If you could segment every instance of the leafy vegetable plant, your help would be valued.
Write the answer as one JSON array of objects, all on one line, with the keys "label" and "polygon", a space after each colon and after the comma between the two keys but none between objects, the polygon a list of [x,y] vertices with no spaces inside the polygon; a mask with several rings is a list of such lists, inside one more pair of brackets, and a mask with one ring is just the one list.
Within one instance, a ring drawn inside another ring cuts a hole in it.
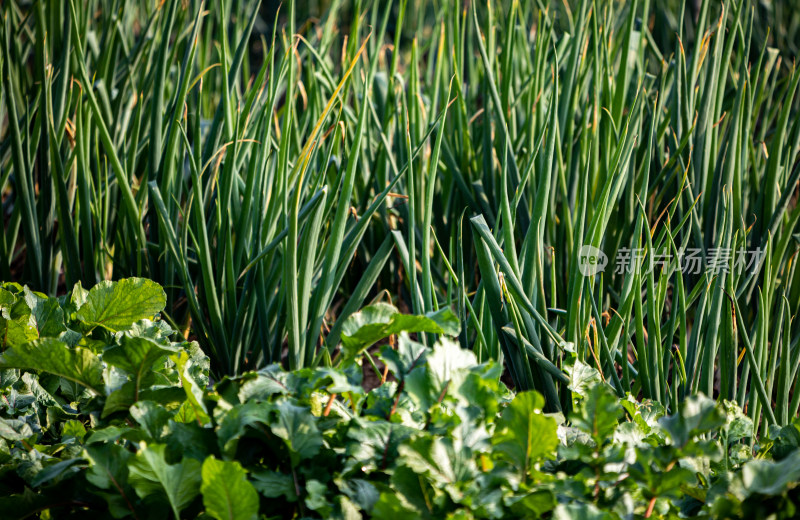
[{"label": "leafy vegetable plant", "polygon": [[309,368],[288,372],[277,365],[213,382],[208,380],[208,361],[193,342],[170,343],[171,329],[157,317],[164,296],[157,284],[139,279],[128,279],[84,289],[78,284],[68,295],[55,300],[14,284],[5,284],[1,293],[4,330],[23,330],[28,336],[9,334],[2,356],[0,426],[0,505],[9,519],[43,515],[49,518],[186,518],[198,516],[219,519],[288,518],[506,518],[510,517],[607,518],[699,516],[747,516],[765,505],[788,516],[794,515],[800,472],[800,422],[771,430],[767,438],[755,439],[753,422],[731,401],[717,403],[701,395],[690,398],[671,416],[656,402],[617,397],[596,371],[576,360],[570,374],[574,411],[568,416],[544,413],[544,398],[535,391],[511,393],[500,380],[502,366],[491,360],[483,363],[453,340],[459,328],[448,328],[431,349],[417,342],[405,330],[440,332],[435,318],[399,315],[386,306],[363,310],[346,323],[348,341],[367,341],[388,326],[400,334],[396,346],[383,344],[378,355],[391,374],[377,389],[365,390],[357,357],[345,358],[338,368]]},{"label": "leafy vegetable plant", "polygon": [[329,0],[275,2],[216,0],[7,0],[0,2],[0,280],[0,354],[0,515],[119,518],[390,517],[411,518],[615,518],[797,516],[800,373],[800,127],[799,10],[788,0],[552,0],[427,1]]}]

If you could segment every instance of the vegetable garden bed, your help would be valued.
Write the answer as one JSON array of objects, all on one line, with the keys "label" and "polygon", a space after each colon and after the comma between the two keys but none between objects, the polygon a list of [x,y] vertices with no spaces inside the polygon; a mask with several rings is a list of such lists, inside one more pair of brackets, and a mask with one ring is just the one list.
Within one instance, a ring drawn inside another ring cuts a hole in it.
[{"label": "vegetable garden bed", "polygon": [[795,518],[800,500],[800,323],[800,276],[796,276],[800,236],[800,120],[798,108],[800,13],[787,2],[610,0],[461,2],[420,0],[284,2],[11,0],[0,5],[0,195],[3,227],[0,254],[0,406],[0,518],[712,518]]}]

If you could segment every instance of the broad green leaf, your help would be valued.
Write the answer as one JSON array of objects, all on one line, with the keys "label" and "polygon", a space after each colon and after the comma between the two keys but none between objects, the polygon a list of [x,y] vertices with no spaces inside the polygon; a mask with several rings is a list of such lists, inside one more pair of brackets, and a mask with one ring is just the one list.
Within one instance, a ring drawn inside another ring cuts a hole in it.
[{"label": "broad green leaf", "polygon": [[456,376],[462,376],[471,368],[477,365],[477,360],[475,354],[470,350],[461,348],[459,344],[454,341],[447,338],[442,338],[433,346],[433,352],[427,356],[427,368],[432,377],[437,388],[441,389]]},{"label": "broad green leaf", "polygon": [[594,368],[577,359],[572,366],[568,368],[570,382],[569,386],[570,390],[579,396],[585,396],[594,385],[599,384],[602,380],[598,371]]},{"label": "broad green leaf", "polygon": [[412,470],[418,475],[424,477],[435,487],[446,490],[455,499],[460,499],[461,493],[454,485],[459,481],[468,482],[477,475],[477,467],[469,455],[469,450],[456,449],[453,439],[448,437],[418,435],[399,446],[399,455],[398,464]]},{"label": "broad green leaf", "polygon": [[125,332],[125,336],[134,337],[139,337],[152,340],[166,345],[170,345],[169,337],[176,332],[163,320],[152,321],[148,319],[143,319],[135,323]]},{"label": "broad green leaf", "polygon": [[[52,393],[46,389],[40,384],[38,374],[31,372],[24,372],[21,378],[31,392],[39,403],[46,407],[60,408],[60,403],[54,396],[55,390],[54,388]],[[47,378],[48,377],[45,373],[43,377]]]},{"label": "broad green leaf", "polygon": [[314,417],[307,408],[296,405],[289,401],[282,401],[271,410],[269,426],[274,434],[284,440],[294,457],[304,459],[312,457],[318,453],[322,445],[322,436],[317,427]]},{"label": "broad green leaf", "polygon": [[87,432],[84,424],[79,421],[75,420],[67,420],[63,425],[61,434],[62,436],[62,442],[71,437],[78,439],[80,442],[86,436]]},{"label": "broad green leaf", "polygon": [[348,497],[364,511],[372,511],[373,508],[379,497],[379,493],[376,485],[364,479],[353,478],[347,479],[340,478],[335,480],[336,484],[341,492]]},{"label": "broad green leaf", "polygon": [[66,330],[64,323],[64,313],[57,299],[53,298],[49,298],[44,295],[30,291],[26,286],[24,289],[24,299],[35,321],[39,337],[56,337],[62,332]]},{"label": "broad green leaf", "polygon": [[297,496],[291,475],[268,470],[255,472],[251,475],[253,478],[253,485],[259,493],[269,498],[284,497],[287,501],[292,502],[297,501]]},{"label": "broad green leaf", "polygon": [[314,369],[312,379],[315,388],[324,388],[328,393],[345,394],[343,393],[356,394],[364,394],[364,389],[361,385],[362,372],[358,366],[340,370],[323,367]]},{"label": "broad green leaf", "polygon": [[125,426],[108,426],[104,428],[95,429],[90,432],[85,440],[85,445],[105,443],[112,443],[121,437],[133,430],[132,428]]},{"label": "broad green leaf", "polygon": [[153,494],[163,494],[167,500],[176,520],[180,518],[180,512],[193,501],[200,491],[201,479],[201,462],[190,458],[184,458],[177,464],[167,464],[165,457],[165,445],[157,444],[149,445],[141,443],[141,449],[129,462],[129,481],[140,498],[145,498]]},{"label": "broad green leaf", "polygon": [[739,406],[734,402],[725,400],[721,403],[725,411],[726,419],[725,430],[727,434],[727,439],[728,443],[732,443],[741,439],[753,437],[754,427],[753,422],[750,417],[744,414]]},{"label": "broad green leaf", "polygon": [[132,508],[136,498],[134,490],[128,484],[128,462],[133,455],[121,445],[110,443],[87,445],[84,452],[84,457],[89,460],[90,465],[86,473],[86,478],[89,483],[106,492],[101,495],[106,501],[112,514],[117,519],[136,511]]},{"label": "broad green leaf", "polygon": [[533,515],[537,518],[552,510],[556,507],[556,499],[551,490],[544,489],[536,490],[528,494],[521,497],[507,497],[504,502],[510,506],[512,512],[521,518]]},{"label": "broad green leaf", "polygon": [[166,301],[166,295],[162,288],[157,283],[141,278],[128,278],[116,282],[102,281],[89,290],[86,301],[79,309],[77,315],[78,319],[90,327],[102,327],[114,332],[128,329],[136,322],[143,319],[151,319],[164,308]]},{"label": "broad green leaf", "polygon": [[554,457],[558,441],[556,432],[557,426],[555,420],[543,414],[544,398],[534,390],[517,394],[513,401],[504,409],[498,422],[492,440],[495,452],[508,460],[524,475],[528,473],[535,464],[545,459]]},{"label": "broad green leaf", "polygon": [[272,404],[262,403],[254,400],[232,407],[222,418],[216,417],[219,427],[217,431],[217,436],[220,449],[226,457],[234,457],[236,450],[237,440],[245,434],[247,427],[259,423],[267,424],[268,420],[268,415],[272,408]]},{"label": "broad green leaf", "polygon": [[4,308],[9,307],[14,304],[17,298],[13,293],[1,287],[0,288],[0,309]]},{"label": "broad green leaf", "polygon": [[800,450],[797,450],[779,462],[760,459],[749,461],[742,467],[742,479],[744,486],[748,493],[758,493],[764,495],[777,495],[782,493],[789,483],[800,481]]},{"label": "broad green leaf", "polygon": [[18,419],[8,419],[0,418],[0,438],[1,438],[11,441],[18,441],[26,439],[34,435],[34,433],[29,424],[22,420]]},{"label": "broad green leaf", "polygon": [[362,516],[360,512],[357,504],[345,495],[339,495],[334,499],[340,510],[341,518],[344,520],[361,520]]},{"label": "broad green leaf", "polygon": [[195,363],[195,359],[189,355],[186,351],[182,351],[171,357],[176,364],[181,383],[185,391],[188,401],[194,410],[194,412],[199,421],[204,424],[209,421],[208,411],[204,402],[203,388],[196,377],[198,371]]},{"label": "broad green leaf", "polygon": [[373,344],[380,340],[401,332],[416,333],[430,333],[456,336],[460,329],[459,320],[448,307],[442,310],[424,315],[406,315],[399,312],[396,307],[385,303],[377,303],[360,310],[349,317],[344,324],[341,339],[344,359],[350,359]]},{"label": "broad green leaf", "polygon": [[82,458],[71,458],[56,462],[47,465],[31,480],[31,484],[34,488],[66,478],[79,472],[84,468],[80,467],[86,464]]},{"label": "broad green leaf", "polygon": [[513,399],[513,394],[500,380],[503,370],[503,365],[492,361],[472,368],[461,381],[453,381],[448,391],[464,405],[481,410],[484,418],[491,420],[497,416],[500,408]]},{"label": "broad green leaf", "polygon": [[669,434],[676,446],[683,446],[693,437],[710,431],[721,426],[726,423],[726,416],[723,410],[715,402],[704,395],[699,394],[688,398],[680,405],[678,413],[671,416],[660,419],[659,423]]},{"label": "broad green leaf", "polygon": [[779,429],[777,433],[773,435],[774,439],[774,443],[771,451],[774,459],[779,460],[784,458],[800,447],[800,420],[795,419],[792,423]]},{"label": "broad green leaf", "polygon": [[382,492],[372,513],[379,518],[411,518],[416,519],[423,518],[430,519],[437,518],[433,504],[447,500],[447,496],[442,489],[433,485],[409,468],[400,464],[395,470],[391,478],[392,487],[391,491],[392,497],[387,497]]},{"label": "broad green leaf", "polygon": [[211,428],[201,427],[196,420],[187,423],[177,422],[178,413],[169,424],[169,431],[166,437],[168,451],[173,454],[181,454],[185,457],[199,460],[203,460],[209,454],[218,453],[216,434]]},{"label": "broad green leaf", "polygon": [[327,486],[319,480],[313,479],[309,479],[306,483],[306,497],[304,501],[305,505],[308,509],[312,510],[324,518],[328,518],[331,516],[332,508],[327,496]]},{"label": "broad green leaf", "polygon": [[350,424],[347,434],[345,473],[351,470],[368,472],[378,469],[392,466],[397,456],[399,445],[413,434],[416,430],[411,427],[382,420],[368,420],[356,417]]},{"label": "broad green leaf", "polygon": [[592,504],[576,503],[560,504],[555,508],[553,516],[554,520],[610,520],[615,517],[604,511],[602,511]]},{"label": "broad green leaf", "polygon": [[202,464],[202,481],[201,490],[206,513],[218,520],[249,520],[257,518],[259,507],[259,499],[255,488],[247,479],[246,473],[238,461],[221,461],[210,455]]},{"label": "broad green leaf", "polygon": [[279,365],[272,364],[256,372],[257,376],[244,382],[238,392],[238,398],[242,403],[250,399],[265,399],[272,395],[286,393],[289,391],[287,384],[288,373],[282,369]]},{"label": "broad green leaf", "polygon": [[[389,518],[393,520],[417,520],[421,518],[433,518],[428,514],[423,514],[423,509],[410,502],[405,495],[399,493],[394,489],[390,491],[385,491],[381,493],[377,502],[376,502],[372,512],[375,518]],[[410,473],[410,479],[414,476],[411,471],[394,473],[393,480],[399,474]]]},{"label": "broad green leaf", "polygon": [[70,293],[69,300],[70,304],[74,307],[75,311],[79,310],[87,301],[89,293],[88,289],[84,289],[80,281],[78,281],[74,286],[72,292]]},{"label": "broad green leaf", "polygon": [[82,385],[100,396],[104,393],[103,368],[100,358],[88,349],[81,347],[70,348],[64,343],[56,339],[46,338],[10,348],[0,356],[0,368],[17,368],[41,371],[58,375],[68,380]]},{"label": "broad green leaf", "polygon": [[405,377],[406,389],[411,397],[422,410],[428,410],[436,403],[442,400],[450,386],[451,380],[455,379],[454,386],[459,386],[469,372],[469,368],[476,366],[476,356],[472,351],[461,348],[459,344],[447,338],[442,337],[434,346],[433,351],[426,356],[427,363],[422,369],[413,371]]},{"label": "broad green leaf", "polygon": [[[186,404],[185,393],[180,387],[168,386],[149,386],[152,380],[151,376],[144,378],[144,388],[140,388],[137,393],[136,382],[128,381],[108,395],[106,398],[101,417],[104,419],[114,413],[122,411],[126,411],[139,401],[150,401],[171,409]],[[192,413],[193,420],[197,420],[196,414]]]},{"label": "broad green leaf", "polygon": [[165,408],[150,401],[141,401],[130,407],[130,412],[131,416],[140,426],[143,431],[152,441],[159,442],[167,432],[167,426],[170,419],[171,415]]},{"label": "broad green leaf", "polygon": [[[0,348],[4,349],[13,346],[23,344],[38,338],[39,334],[36,328],[36,322],[27,304],[22,300],[18,300],[14,303],[0,307]],[[7,291],[1,290],[7,295],[14,296]]]},{"label": "broad green leaf", "polygon": [[15,369],[0,369],[0,389],[8,389],[12,387],[20,378],[20,371]]},{"label": "broad green leaf", "polygon": [[101,416],[104,419],[117,412],[126,411],[137,401],[136,396],[136,386],[134,382],[128,381],[121,386],[110,393],[106,398]]},{"label": "broad green leaf", "polygon": [[665,415],[665,408],[659,403],[654,401],[648,400],[640,402],[628,393],[625,399],[620,400],[620,404],[629,414],[636,426],[641,429],[643,434],[648,434],[654,432],[662,432],[657,421]]},{"label": "broad green leaf", "polygon": [[599,382],[590,388],[581,402],[578,411],[571,418],[574,426],[589,434],[597,445],[601,445],[606,441],[610,440],[617,427],[619,419],[624,411],[610,386]]},{"label": "broad green leaf", "polygon": [[416,368],[425,364],[429,351],[425,345],[410,339],[407,334],[401,332],[396,348],[393,348],[389,345],[384,345],[381,349],[380,358],[394,375],[398,380],[404,380],[409,373]]},{"label": "broad green leaf", "polygon": [[140,383],[159,359],[168,354],[173,354],[180,351],[180,346],[166,346],[144,337],[131,337],[126,334],[120,338],[120,344],[106,349],[102,354],[103,361],[128,373],[132,378],[139,390]]}]

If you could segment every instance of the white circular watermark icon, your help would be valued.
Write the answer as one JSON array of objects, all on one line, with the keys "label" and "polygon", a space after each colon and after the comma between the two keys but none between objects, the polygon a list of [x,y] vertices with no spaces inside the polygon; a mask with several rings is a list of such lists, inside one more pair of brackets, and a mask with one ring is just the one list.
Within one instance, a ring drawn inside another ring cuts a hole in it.
[{"label": "white circular watermark icon", "polygon": [[585,276],[593,276],[604,271],[608,263],[608,257],[603,251],[590,245],[583,245],[578,252],[578,267],[581,273]]}]

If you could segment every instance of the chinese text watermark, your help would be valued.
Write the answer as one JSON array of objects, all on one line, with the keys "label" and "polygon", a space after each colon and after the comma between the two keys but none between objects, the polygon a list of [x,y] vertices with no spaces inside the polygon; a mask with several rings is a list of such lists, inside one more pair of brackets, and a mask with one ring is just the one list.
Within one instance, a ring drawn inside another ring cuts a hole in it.
[{"label": "chinese text watermark", "polygon": [[[751,272],[759,267],[765,254],[765,250],[758,248],[751,250],[727,248],[709,248],[704,256],[701,248],[687,248],[674,253],[650,252],[645,248],[623,248],[618,250],[611,267],[615,274],[642,273],[647,274],[657,268],[666,269],[673,267],[684,274],[699,274],[705,270],[713,274]],[[583,245],[578,253],[578,269],[585,276],[592,276],[606,271],[609,261],[608,256],[601,250],[590,245]]]}]

